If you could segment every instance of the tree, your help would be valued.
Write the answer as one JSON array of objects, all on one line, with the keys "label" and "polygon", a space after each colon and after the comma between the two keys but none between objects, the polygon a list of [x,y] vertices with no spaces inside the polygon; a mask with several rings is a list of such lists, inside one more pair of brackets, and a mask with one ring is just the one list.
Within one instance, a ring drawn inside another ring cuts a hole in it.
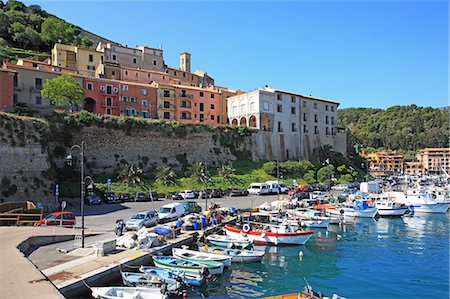
[{"label": "tree", "polygon": [[157,170],[156,177],[156,181],[162,183],[164,186],[173,185],[176,183],[176,179],[177,177],[175,172],[168,166],[166,167],[162,167]]},{"label": "tree", "polygon": [[46,42],[50,46],[60,41],[66,44],[72,44],[77,36],[78,36],[81,31],[71,24],[57,18],[53,17],[46,17],[42,23],[41,30],[41,36],[42,40]]},{"label": "tree", "polygon": [[37,46],[40,44],[40,39],[39,35],[36,30],[30,27],[24,25],[18,22],[14,22],[14,23],[10,25],[9,32],[11,35],[13,40],[20,45],[24,47],[27,47],[28,45]]},{"label": "tree", "polygon": [[316,182],[315,173],[315,171],[314,170],[311,170],[307,171],[303,177],[303,178],[306,182],[310,184]]},{"label": "tree", "polygon": [[198,182],[199,183],[207,185],[210,181],[211,177],[209,173],[205,168],[201,162],[197,162],[188,168],[188,172],[191,178]]},{"label": "tree", "polygon": [[72,76],[65,74],[45,82],[41,91],[42,97],[48,98],[56,102],[61,105],[70,106],[70,109],[75,106],[81,106],[84,102],[84,92],[79,84]]},{"label": "tree", "polygon": [[6,6],[7,10],[12,11],[24,11],[25,5],[21,2],[13,0],[9,0],[8,2],[7,0]]},{"label": "tree", "polygon": [[235,176],[235,170],[231,164],[222,164],[218,170],[218,176],[220,176],[226,178],[230,178]]},{"label": "tree", "polygon": [[141,177],[143,173],[142,168],[141,170],[138,166],[127,164],[123,164],[125,165],[122,165],[118,172],[117,179],[121,180],[126,184],[129,186],[135,186],[139,185],[141,186],[143,185],[143,181]]},{"label": "tree", "polygon": [[329,164],[321,168],[317,171],[317,180],[320,182],[318,183],[330,185],[331,183],[331,177],[334,176],[335,172],[335,168],[333,165]]}]

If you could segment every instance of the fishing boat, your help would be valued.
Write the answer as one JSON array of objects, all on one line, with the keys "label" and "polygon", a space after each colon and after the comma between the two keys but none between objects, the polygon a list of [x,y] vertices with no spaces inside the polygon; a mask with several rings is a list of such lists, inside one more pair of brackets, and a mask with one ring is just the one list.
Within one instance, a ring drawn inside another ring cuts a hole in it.
[{"label": "fishing boat", "polygon": [[173,270],[181,270],[186,272],[198,274],[204,272],[208,269],[209,274],[214,275],[222,275],[224,268],[224,264],[219,262],[210,261],[198,262],[190,261],[169,256],[153,256],[153,260],[156,267]]},{"label": "fishing boat", "polygon": [[231,257],[226,255],[217,254],[213,253],[190,250],[178,248],[173,248],[172,251],[173,256],[178,258],[196,262],[213,261],[224,263],[223,264],[228,267],[231,266]]},{"label": "fishing boat", "polygon": [[396,203],[395,201],[391,200],[388,198],[381,198],[377,200],[375,200],[375,206],[378,210],[378,215],[382,217],[400,217],[404,215],[408,210],[408,207],[404,204]]},{"label": "fishing boat", "polygon": [[160,299],[167,298],[167,296],[163,290],[163,287],[101,287],[91,287],[92,295],[94,298],[111,299]]},{"label": "fishing boat", "polygon": [[240,228],[229,225],[225,226],[226,234],[231,237],[246,236],[253,244],[272,245],[304,245],[315,232],[311,230],[302,231],[304,230],[293,230],[289,225],[281,224],[276,225],[272,224],[253,222],[248,221]]},{"label": "fishing boat", "polygon": [[368,205],[368,201],[365,199],[356,200],[354,205],[340,206],[336,206],[330,207],[325,210],[328,215],[339,216],[349,217],[366,218],[374,218],[377,214],[378,210],[374,207]]},{"label": "fishing boat", "polygon": [[167,277],[163,277],[158,275],[152,275],[148,272],[143,273],[125,272],[121,272],[122,281],[125,286],[130,287],[145,287],[149,286],[160,287],[163,283],[167,284],[167,289],[171,291],[175,291],[182,285],[178,282],[182,281],[181,277],[175,276],[171,278]]},{"label": "fishing boat", "polygon": [[[282,295],[266,297],[262,298],[263,299],[330,299],[329,297],[325,296],[324,295],[321,291],[317,292],[316,293],[308,282],[307,284],[299,293],[283,294]],[[336,295],[338,294],[333,294],[332,299],[344,299],[346,298]]]},{"label": "fishing boat", "polygon": [[172,270],[154,267],[144,266],[139,267],[140,272],[154,276],[159,276],[159,277],[175,279],[176,277],[180,277],[185,284],[191,286],[201,286],[206,284],[206,280],[204,276],[197,274],[176,270],[172,271]]},{"label": "fishing boat", "polygon": [[230,256],[233,263],[240,263],[259,262],[262,260],[265,254],[265,251],[254,251],[237,249],[233,249],[217,247],[210,247],[206,245],[199,248],[200,251],[209,252],[217,254]]},{"label": "fishing boat", "polygon": [[398,203],[404,204],[410,207],[414,213],[446,213],[449,208],[450,204],[449,202],[439,202],[434,198],[433,194],[414,190],[410,190],[405,192],[387,192],[386,195],[390,197],[394,201]]},{"label": "fishing boat", "polygon": [[213,234],[206,237],[206,240],[210,243],[216,246],[230,248],[237,248],[241,249],[250,248],[252,247],[251,241],[247,237],[243,237],[242,235],[229,236],[223,235]]}]

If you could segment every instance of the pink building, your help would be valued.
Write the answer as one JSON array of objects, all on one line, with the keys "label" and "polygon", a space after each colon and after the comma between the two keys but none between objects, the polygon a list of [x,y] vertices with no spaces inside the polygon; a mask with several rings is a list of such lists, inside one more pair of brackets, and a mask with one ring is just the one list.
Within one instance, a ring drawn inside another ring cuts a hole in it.
[{"label": "pink building", "polygon": [[83,84],[83,88],[85,92],[85,100],[84,109],[97,114],[118,115],[120,114],[119,109],[119,83],[116,81],[104,79],[90,78],[85,77]]},{"label": "pink building", "polygon": [[14,96],[13,98],[14,91],[13,87],[14,85],[14,79],[15,71],[6,69],[7,68],[0,68],[0,110],[11,108],[13,105]]}]

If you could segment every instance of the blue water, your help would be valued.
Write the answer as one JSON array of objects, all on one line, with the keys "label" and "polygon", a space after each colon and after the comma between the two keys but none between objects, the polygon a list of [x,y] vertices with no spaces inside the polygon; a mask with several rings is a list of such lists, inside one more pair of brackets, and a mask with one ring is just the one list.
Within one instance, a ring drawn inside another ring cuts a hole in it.
[{"label": "blue water", "polygon": [[[267,253],[262,263],[242,264],[235,264],[215,282],[210,282],[205,295],[211,298],[256,298],[287,293],[295,293],[304,287],[306,278],[316,291],[322,290],[324,294],[330,296],[335,293],[348,298],[449,298],[449,214],[424,214],[402,219],[358,219],[354,222],[343,227],[333,226],[331,231],[317,230],[313,238],[309,240],[306,246],[286,247],[260,247],[255,249],[266,249]],[[303,258],[298,257],[300,250],[304,253]]]}]

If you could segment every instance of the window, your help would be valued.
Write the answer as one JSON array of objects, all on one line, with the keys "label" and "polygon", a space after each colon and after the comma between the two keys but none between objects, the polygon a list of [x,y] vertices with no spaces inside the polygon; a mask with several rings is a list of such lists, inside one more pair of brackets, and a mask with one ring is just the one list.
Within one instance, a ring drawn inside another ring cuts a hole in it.
[{"label": "window", "polygon": [[217,116],[216,119],[217,123],[220,123],[220,116]]},{"label": "window", "polygon": [[334,111],[334,106],[331,106],[331,111]]},{"label": "window", "polygon": [[305,101],[303,101],[303,107],[306,108],[307,106],[307,102]]},{"label": "window", "polygon": [[130,102],[132,102],[132,103],[136,102],[136,101],[135,97],[130,97]]},{"label": "window", "polygon": [[263,102],[263,110],[268,111],[269,109],[269,103],[267,102]]},{"label": "window", "polygon": [[212,92],[210,95],[210,98],[214,98],[215,96]]},{"label": "window", "polygon": [[319,134],[318,128],[316,125],[314,128],[314,134]]},{"label": "window", "polygon": [[199,117],[200,115],[200,122],[203,122],[204,120],[204,114],[200,114]]},{"label": "window", "polygon": [[297,131],[296,128],[296,124],[294,123],[291,124],[292,128],[292,132],[296,132]]},{"label": "window", "polygon": [[184,71],[183,73],[183,77],[186,77],[186,75]]},{"label": "window", "polygon": [[329,127],[326,127],[326,135],[330,135],[329,132]]},{"label": "window", "polygon": [[113,114],[112,113],[112,109],[111,108],[107,108],[106,110],[106,114],[109,115]]},{"label": "window", "polygon": [[332,128],[331,130],[331,134],[334,135],[335,135],[335,128]]},{"label": "window", "polygon": [[291,96],[291,102],[294,103],[295,103],[295,96]]},{"label": "window", "polygon": [[245,112],[245,104],[241,104],[240,108],[240,112],[243,113]]},{"label": "window", "polygon": [[112,76],[115,76],[115,71],[113,71],[115,70],[111,71]]},{"label": "window", "polygon": [[112,55],[112,58],[115,62],[116,58],[116,55]]},{"label": "window", "polygon": [[128,71],[126,69],[125,73],[126,77],[128,75]]},{"label": "window", "polygon": [[106,93],[108,94],[112,94],[112,86],[108,85],[106,87]]},{"label": "window", "polygon": [[334,122],[334,118],[332,115],[331,120],[331,125],[332,125],[336,124]]},{"label": "window", "polygon": [[141,92],[142,95],[147,95],[147,90],[146,89],[142,89]]},{"label": "window", "polygon": [[112,98],[108,97],[106,99],[106,106],[112,106]]},{"label": "window", "polygon": [[237,106],[233,106],[232,108],[232,112],[233,114],[237,114]]},{"label": "window", "polygon": [[200,111],[204,111],[204,103],[200,103]]},{"label": "window", "polygon": [[87,65],[87,70],[95,71],[95,66]]},{"label": "window", "polygon": [[211,115],[210,118],[210,120],[214,121],[215,118],[214,115]]},{"label": "window", "polygon": [[318,117],[316,113],[314,116],[314,122],[317,123],[318,121]]},{"label": "window", "polygon": [[18,87],[18,78],[17,74],[15,74],[13,79],[13,83],[14,87]]},{"label": "window", "polygon": [[211,110],[214,110],[215,107],[214,104],[211,104]]},{"label": "window", "polygon": [[93,84],[91,83],[87,83],[87,90],[93,90]]},{"label": "window", "polygon": [[163,104],[163,108],[170,108],[170,102],[166,101],[164,101]]},{"label": "window", "polygon": [[142,106],[146,107],[148,104],[149,103],[145,100],[142,101]]},{"label": "window", "polygon": [[13,102],[14,104],[18,103],[18,94],[13,94]]},{"label": "window", "polygon": [[122,88],[123,91],[128,91],[128,85],[123,85]]},{"label": "window", "polygon": [[303,125],[303,133],[307,133],[307,125]]},{"label": "window", "polygon": [[175,70],[174,72],[174,76],[178,75],[177,74]]},{"label": "window", "polygon": [[296,108],[295,107],[291,107],[291,113],[295,115],[296,113]]},{"label": "window", "polygon": [[137,59],[135,58],[133,58],[133,63],[136,64],[137,63]]},{"label": "window", "polygon": [[156,66],[157,64],[157,60],[153,60],[153,65]]},{"label": "window", "polygon": [[163,114],[163,118],[166,119],[170,119],[170,113],[168,112],[164,112]]},{"label": "window", "polygon": [[281,94],[277,94],[277,100],[282,100],[282,95]]},{"label": "window", "polygon": [[89,54],[89,62],[93,62],[93,55],[91,54]]},{"label": "window", "polygon": [[114,93],[118,93],[118,88],[116,87],[114,87]]},{"label": "window", "polygon": [[180,91],[183,93],[181,93],[181,97],[187,97],[186,90],[185,91],[184,89]]},{"label": "window", "polygon": [[317,109],[318,105],[317,103],[314,103],[314,109]]},{"label": "window", "polygon": [[249,110],[252,111],[256,110],[255,109],[255,103],[254,102],[250,102],[249,106]]},{"label": "window", "polygon": [[105,90],[105,86],[101,85],[103,86],[100,86],[100,91],[104,91]]},{"label": "window", "polygon": [[35,88],[37,89],[41,89],[43,88],[42,83],[42,79],[40,78],[35,78]]},{"label": "window", "polygon": [[282,105],[277,105],[277,112],[282,112]]},{"label": "window", "polygon": [[137,77],[139,76],[137,71],[135,74],[136,78]]},{"label": "window", "polygon": [[127,102],[128,101],[128,97],[127,96],[123,96],[122,99],[123,102]]},{"label": "window", "polygon": [[328,111],[329,110],[329,106],[327,105],[325,105],[325,110]]},{"label": "window", "polygon": [[38,95],[35,99],[36,106],[37,105],[41,105],[42,103],[42,98],[39,96]]},{"label": "window", "polygon": [[194,76],[191,76],[191,80],[194,80]]},{"label": "window", "polygon": [[141,114],[143,118],[149,118],[149,112],[147,111],[142,111]]},{"label": "window", "polygon": [[328,126],[329,122],[329,118],[328,114],[325,118],[325,122]]},{"label": "window", "polygon": [[281,122],[278,122],[278,132],[282,132],[282,129]]},{"label": "window", "polygon": [[163,97],[170,97],[170,91],[168,90],[164,90],[163,93]]},{"label": "window", "polygon": [[204,92],[202,90],[200,93],[200,97],[204,97]]}]

